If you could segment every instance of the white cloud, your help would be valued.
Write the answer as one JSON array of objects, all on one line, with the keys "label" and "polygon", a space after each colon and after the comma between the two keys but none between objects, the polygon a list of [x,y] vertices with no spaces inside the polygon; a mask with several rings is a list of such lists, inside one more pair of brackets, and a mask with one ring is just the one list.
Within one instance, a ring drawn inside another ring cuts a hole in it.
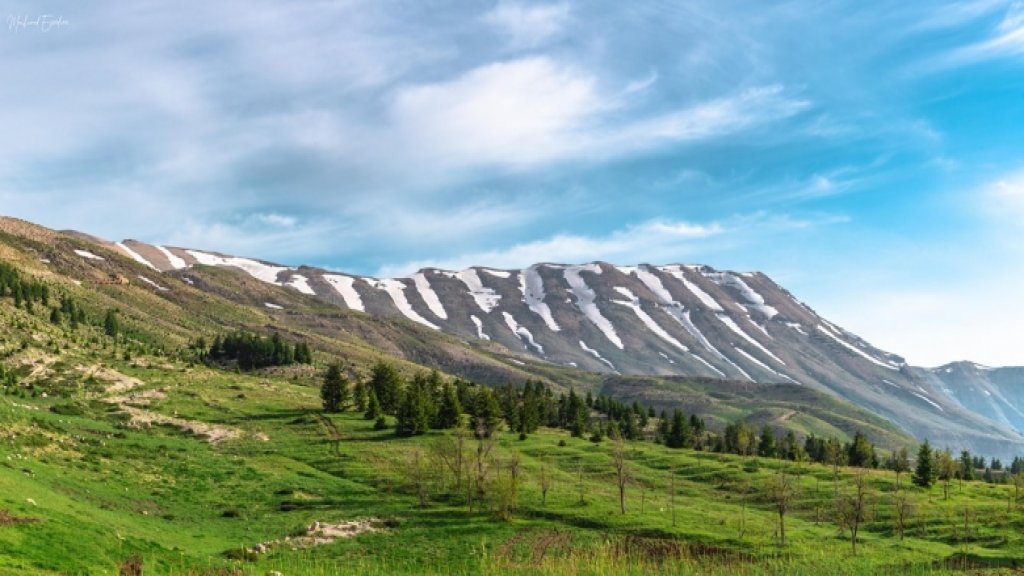
[{"label": "white cloud", "polygon": [[[770,85],[751,89],[658,114],[637,117],[628,100],[618,94],[601,92],[598,79],[588,72],[544,57],[532,57],[478,67],[448,82],[406,87],[397,93],[392,111],[395,145],[387,148],[392,151],[404,144],[406,153],[419,167],[436,169],[490,166],[522,167],[575,159],[604,159],[627,156],[655,147],[721,137],[793,116],[811,107],[807,100],[789,97],[781,85]],[[621,118],[623,112],[632,112],[627,119]]]},{"label": "white cloud", "polygon": [[521,3],[507,2],[502,1],[484,16],[484,21],[500,30],[508,36],[513,46],[519,48],[533,48],[558,35],[569,21],[570,9],[568,3],[529,6]]},{"label": "white cloud", "polygon": [[940,61],[942,65],[953,66],[973,63],[995,58],[1019,56],[1024,55],[1024,2],[1016,0],[1007,10],[1002,20],[988,39],[958,48]]}]

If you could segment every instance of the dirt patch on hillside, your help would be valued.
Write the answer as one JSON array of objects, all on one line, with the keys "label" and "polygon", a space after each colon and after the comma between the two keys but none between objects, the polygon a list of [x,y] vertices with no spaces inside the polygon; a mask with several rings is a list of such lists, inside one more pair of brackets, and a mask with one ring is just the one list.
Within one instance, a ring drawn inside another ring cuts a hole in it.
[{"label": "dirt patch on hillside", "polygon": [[84,378],[92,378],[106,384],[105,391],[109,394],[122,394],[129,391],[144,385],[144,382],[136,378],[128,376],[115,370],[98,365],[78,368],[82,371]]},{"label": "dirt patch on hillside", "polygon": [[172,426],[203,439],[212,444],[217,444],[224,441],[236,439],[241,436],[241,432],[236,429],[159,414],[136,407],[122,404],[120,409],[130,416],[129,426],[140,428],[147,427],[155,424]]},{"label": "dirt patch on hillside", "polygon": [[10,514],[8,511],[0,509],[0,527],[22,524],[29,524],[41,522],[41,520],[36,518],[30,518],[16,517]]},{"label": "dirt patch on hillside", "polygon": [[299,535],[257,544],[250,549],[251,554],[264,554],[279,546],[287,546],[294,550],[330,544],[338,540],[350,538],[363,534],[382,531],[385,526],[385,521],[375,517],[365,519],[333,523],[315,522],[311,524]]}]

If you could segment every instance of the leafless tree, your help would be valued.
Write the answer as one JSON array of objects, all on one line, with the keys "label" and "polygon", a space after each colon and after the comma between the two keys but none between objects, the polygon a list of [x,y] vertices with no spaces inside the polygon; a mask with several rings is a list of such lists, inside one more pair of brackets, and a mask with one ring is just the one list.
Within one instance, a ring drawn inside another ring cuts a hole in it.
[{"label": "leafless tree", "polygon": [[957,473],[958,469],[957,461],[954,460],[950,451],[948,448],[938,453],[937,462],[937,468],[939,479],[943,481],[944,499],[948,499],[949,486]]},{"label": "leafless tree", "polygon": [[538,482],[542,493],[542,506],[546,506],[546,501],[547,495],[553,484],[553,478],[550,461],[544,458],[541,462],[537,477]]},{"label": "leafless tree", "polygon": [[583,480],[583,471],[584,471],[582,458],[578,457],[576,461],[577,467],[577,484],[579,500],[579,504],[581,505],[585,504],[585,488]]},{"label": "leafless tree", "polygon": [[765,492],[768,499],[773,505],[778,516],[778,523],[780,542],[781,546],[785,547],[785,516],[799,492],[799,488],[794,478],[788,474],[785,470],[781,470],[769,480],[765,487]]},{"label": "leafless tree", "polygon": [[466,449],[467,433],[465,429],[460,427],[455,431],[454,435],[446,435],[437,439],[433,446],[434,452],[437,457],[451,474],[455,481],[455,490],[461,493],[463,476],[466,458]]},{"label": "leafless tree", "polygon": [[613,441],[612,452],[612,462],[615,472],[619,495],[620,510],[622,514],[626,514],[625,501],[625,489],[631,478],[627,457],[625,442],[620,436]]},{"label": "leafless tree", "polygon": [[895,530],[899,536],[902,542],[909,521],[914,515],[915,509],[906,491],[898,491],[893,498],[893,507],[894,505],[893,517]]},{"label": "leafless tree", "polygon": [[904,447],[897,450],[893,451],[890,462],[890,466],[895,473],[896,477],[896,490],[899,491],[901,487],[900,484],[900,474],[910,470],[910,463],[907,449]]},{"label": "leafless tree", "polygon": [[508,465],[511,487],[511,510],[514,511],[518,508],[518,493],[520,478],[522,470],[521,465],[521,459],[518,452],[513,451],[512,455],[508,461]]},{"label": "leafless tree", "polygon": [[407,455],[405,465],[405,479],[412,491],[418,498],[420,507],[425,507],[428,502],[430,478],[432,474],[428,462],[421,449],[417,448]]},{"label": "leafless tree", "polygon": [[836,502],[837,519],[839,523],[849,529],[853,555],[857,554],[857,540],[859,528],[865,523],[870,521],[873,517],[873,511],[874,493],[871,487],[866,473],[861,471],[854,478],[852,490],[839,496]]}]

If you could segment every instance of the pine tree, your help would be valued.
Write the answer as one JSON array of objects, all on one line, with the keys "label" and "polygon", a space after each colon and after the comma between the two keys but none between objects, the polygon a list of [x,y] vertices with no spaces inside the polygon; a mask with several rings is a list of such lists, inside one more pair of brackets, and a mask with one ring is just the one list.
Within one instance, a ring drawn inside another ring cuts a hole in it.
[{"label": "pine tree", "polygon": [[462,418],[462,407],[455,389],[450,383],[445,383],[441,395],[441,402],[433,422],[433,427],[439,429],[446,429],[457,428],[461,424]]},{"label": "pine tree", "polygon": [[934,456],[933,452],[928,440],[925,440],[919,448],[916,467],[913,480],[916,485],[927,488],[934,484],[937,474],[935,467]]},{"label": "pine tree", "polygon": [[341,367],[339,363],[332,363],[328,368],[324,376],[321,391],[321,396],[323,403],[323,407],[325,411],[335,413],[343,411],[348,401],[349,383],[342,373]]},{"label": "pine tree", "polygon": [[874,447],[860,431],[856,431],[853,442],[850,444],[847,455],[847,459],[850,466],[859,467],[872,467],[875,459],[874,452]]},{"label": "pine tree", "polygon": [[367,408],[364,418],[368,420],[374,420],[383,417],[383,412],[375,391],[369,390]]},{"label": "pine tree", "polygon": [[363,412],[367,410],[369,400],[367,388],[365,384],[361,379],[357,379],[354,387],[353,396],[353,401],[356,411]]},{"label": "pine tree", "polygon": [[499,427],[501,420],[501,408],[493,392],[490,388],[482,387],[477,393],[474,403],[471,425],[478,437],[487,438],[491,436]]},{"label": "pine tree", "polygon": [[381,407],[384,413],[393,413],[397,410],[400,398],[402,386],[402,379],[397,370],[394,366],[381,360],[376,363],[372,369],[369,386],[376,394]]},{"label": "pine tree", "polygon": [[429,398],[422,387],[418,385],[411,385],[402,396],[396,415],[396,427],[395,431],[397,435],[406,437],[425,433],[428,429],[430,420],[429,409]]},{"label": "pine tree", "polygon": [[770,426],[766,424],[763,428],[758,445],[758,454],[763,457],[775,458],[777,454],[777,446],[774,433]]}]

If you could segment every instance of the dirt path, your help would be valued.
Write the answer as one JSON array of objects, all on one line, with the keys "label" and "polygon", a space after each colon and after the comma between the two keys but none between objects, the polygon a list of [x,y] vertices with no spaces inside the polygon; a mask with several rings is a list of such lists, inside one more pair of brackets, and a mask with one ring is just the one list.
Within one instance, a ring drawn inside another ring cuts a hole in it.
[{"label": "dirt path", "polygon": [[137,390],[146,384],[142,381],[113,370],[96,365],[84,369],[84,373],[108,384],[105,389],[106,396],[103,401],[117,406],[130,417],[129,426],[140,428],[155,425],[169,425],[194,435],[212,444],[238,438],[243,434],[237,429],[180,418],[176,416],[167,416],[141,408],[167,396],[164,390]]}]

